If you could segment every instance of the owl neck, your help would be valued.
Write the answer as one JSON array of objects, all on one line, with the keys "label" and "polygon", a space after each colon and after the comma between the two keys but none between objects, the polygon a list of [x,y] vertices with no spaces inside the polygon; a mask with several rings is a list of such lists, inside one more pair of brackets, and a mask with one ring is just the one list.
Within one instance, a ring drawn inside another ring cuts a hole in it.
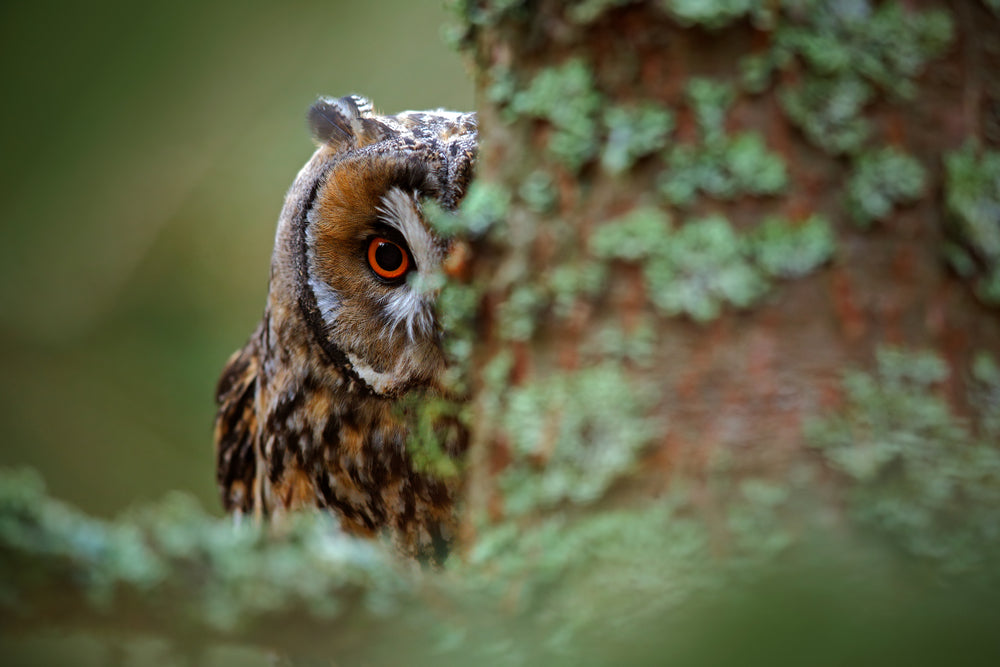
[{"label": "owl neck", "polygon": [[[408,419],[393,400],[372,394],[366,386],[315,354],[314,344],[300,319],[281,319],[280,313],[267,312],[258,341],[262,351],[261,376],[256,398],[262,436],[258,444],[260,454],[255,501],[265,514],[307,507],[325,507],[339,516],[344,530],[359,535],[374,535],[387,530],[403,553],[442,561],[455,530],[454,500],[457,480],[443,480],[415,469],[407,451]],[[461,442],[448,450],[464,450],[467,437],[463,432]]]},{"label": "owl neck", "polygon": [[372,390],[356,373],[345,353],[320,335],[314,325],[301,316],[300,304],[274,303],[269,305],[261,329],[261,338],[263,380],[275,391],[294,391],[303,384],[316,387],[321,386],[336,393],[359,398],[379,398]]}]

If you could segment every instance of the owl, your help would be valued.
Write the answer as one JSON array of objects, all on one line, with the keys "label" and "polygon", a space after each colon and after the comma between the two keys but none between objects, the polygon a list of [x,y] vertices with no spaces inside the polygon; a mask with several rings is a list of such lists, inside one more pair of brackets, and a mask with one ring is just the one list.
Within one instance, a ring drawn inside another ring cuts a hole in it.
[{"label": "owl", "polygon": [[[318,149],[299,172],[286,197],[276,232],[267,301],[262,320],[243,348],[231,355],[217,384],[215,429],[217,479],[225,508],[239,516],[270,517],[300,508],[322,508],[335,514],[346,532],[366,536],[388,534],[403,553],[423,559],[442,561],[455,530],[455,484],[417,470],[406,448],[414,397],[439,395],[446,361],[434,308],[434,293],[420,287],[420,278],[437,273],[450,248],[426,224],[421,204],[429,198],[445,209],[455,209],[471,180],[477,149],[477,127],[475,114],[444,111],[405,112],[392,116],[377,115],[368,99],[350,96],[316,101],[306,115]],[[460,456],[468,438],[461,429],[452,428],[443,446],[448,456]]]}]

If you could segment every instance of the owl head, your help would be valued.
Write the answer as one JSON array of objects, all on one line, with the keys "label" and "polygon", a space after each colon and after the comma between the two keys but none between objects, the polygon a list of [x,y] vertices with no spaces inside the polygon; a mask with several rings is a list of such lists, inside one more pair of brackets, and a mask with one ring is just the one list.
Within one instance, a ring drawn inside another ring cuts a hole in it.
[{"label": "owl head", "polygon": [[434,292],[426,287],[446,256],[449,247],[429,229],[422,211],[422,202],[430,198],[446,209],[453,209],[461,199],[471,178],[476,152],[476,115],[443,111],[406,112],[393,116],[376,116],[369,101],[351,95],[338,99],[322,98],[312,106],[307,116],[318,149],[299,173],[288,194],[278,228],[272,262],[269,307],[271,317],[287,324],[276,332],[291,337],[304,333],[308,343],[322,349],[322,363],[332,363],[375,395],[394,396],[410,388],[434,384],[445,365],[434,309]]}]

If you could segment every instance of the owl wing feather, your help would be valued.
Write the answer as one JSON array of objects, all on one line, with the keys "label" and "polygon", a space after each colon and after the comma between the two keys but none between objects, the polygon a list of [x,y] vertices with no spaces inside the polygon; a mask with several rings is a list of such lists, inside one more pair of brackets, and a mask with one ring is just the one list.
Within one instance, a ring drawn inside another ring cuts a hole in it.
[{"label": "owl wing feather", "polygon": [[227,511],[248,514],[254,509],[254,488],[257,471],[255,444],[259,435],[259,426],[255,406],[260,364],[259,328],[244,347],[231,355],[219,380],[216,391],[217,414],[214,427],[214,437],[216,445],[216,476],[224,506]]}]

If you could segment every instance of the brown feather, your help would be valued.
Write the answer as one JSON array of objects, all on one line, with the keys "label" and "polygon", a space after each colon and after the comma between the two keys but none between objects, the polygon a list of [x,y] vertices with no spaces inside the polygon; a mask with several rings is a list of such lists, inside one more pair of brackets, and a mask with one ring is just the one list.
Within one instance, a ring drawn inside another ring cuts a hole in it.
[{"label": "brown feather", "polygon": [[219,380],[216,391],[217,414],[214,427],[214,437],[216,445],[217,481],[221,492],[223,505],[227,511],[251,512],[253,505],[253,492],[256,475],[256,454],[254,449],[258,431],[255,404],[258,369],[258,329],[244,348],[231,355]]}]

